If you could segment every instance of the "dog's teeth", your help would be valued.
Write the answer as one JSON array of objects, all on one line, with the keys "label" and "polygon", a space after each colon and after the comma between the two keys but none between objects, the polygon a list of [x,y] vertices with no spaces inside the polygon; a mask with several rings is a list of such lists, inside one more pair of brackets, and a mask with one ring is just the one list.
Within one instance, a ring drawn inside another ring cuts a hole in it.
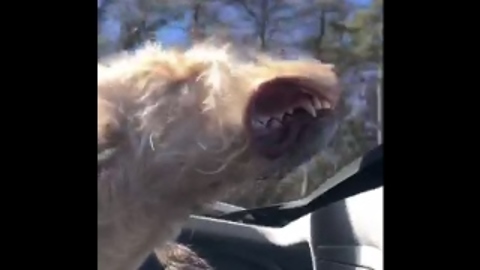
[{"label": "dog's teeth", "polygon": [[260,123],[264,125],[269,121],[271,117],[267,116],[258,116],[256,120],[260,122]]},{"label": "dog's teeth", "polygon": [[282,126],[281,122],[279,121],[275,118],[273,118],[269,123],[269,128],[278,128]]},{"label": "dog's teeth", "polygon": [[252,126],[255,128],[260,128],[264,127],[264,124],[257,120],[253,120],[255,121],[252,121]]},{"label": "dog's teeth", "polygon": [[314,97],[315,98],[312,98],[313,105],[315,109],[319,110],[322,109],[323,105],[322,107],[322,104],[319,99],[318,99]]},{"label": "dog's teeth", "polygon": [[306,94],[310,96],[311,96],[311,92],[309,91],[305,88],[301,87],[300,90],[301,91]]},{"label": "dog's teeth", "polygon": [[277,120],[282,121],[284,114],[282,111],[281,113],[280,113],[273,115],[274,120],[275,119],[279,119]]},{"label": "dog's teeth", "polygon": [[314,117],[318,116],[316,115],[316,111],[311,102],[307,100],[308,101],[303,102],[300,106],[306,110],[308,112]]},{"label": "dog's teeth", "polygon": [[330,103],[327,101],[322,101],[322,104],[323,108],[328,109],[330,109],[332,107]]}]

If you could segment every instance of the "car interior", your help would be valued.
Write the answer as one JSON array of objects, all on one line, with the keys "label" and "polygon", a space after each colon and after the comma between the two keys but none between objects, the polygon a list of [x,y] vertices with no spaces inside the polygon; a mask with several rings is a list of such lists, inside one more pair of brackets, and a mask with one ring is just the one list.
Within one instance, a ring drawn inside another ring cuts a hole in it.
[{"label": "car interior", "polygon": [[[310,195],[300,200],[260,208],[239,210],[235,208],[208,216],[191,216],[177,240],[193,250],[216,270],[359,270],[363,269],[378,270],[383,269],[383,145],[379,145],[341,170],[333,177],[329,179]],[[142,266],[140,270],[159,270],[164,269],[153,253]]]}]

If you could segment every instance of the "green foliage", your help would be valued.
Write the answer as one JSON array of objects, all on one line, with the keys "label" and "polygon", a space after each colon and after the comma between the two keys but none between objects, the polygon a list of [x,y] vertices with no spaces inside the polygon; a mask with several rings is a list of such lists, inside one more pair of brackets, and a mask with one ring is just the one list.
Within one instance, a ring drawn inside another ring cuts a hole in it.
[{"label": "green foliage", "polygon": [[360,30],[352,34],[352,50],[359,58],[365,61],[380,63],[381,62],[383,43],[383,2],[380,0],[376,0],[370,9],[362,10],[357,12],[355,17],[349,24],[349,26]]},{"label": "green foliage", "polygon": [[99,58],[104,55],[108,52],[109,46],[110,45],[108,40],[103,36],[99,34],[98,36],[97,34],[97,54]]}]

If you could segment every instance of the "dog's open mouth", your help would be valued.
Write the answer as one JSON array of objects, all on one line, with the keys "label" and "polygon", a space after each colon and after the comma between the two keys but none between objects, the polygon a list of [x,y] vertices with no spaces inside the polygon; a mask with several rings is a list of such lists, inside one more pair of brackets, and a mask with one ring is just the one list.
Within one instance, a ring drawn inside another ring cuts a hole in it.
[{"label": "dog's open mouth", "polygon": [[246,123],[251,136],[252,143],[258,152],[268,158],[276,158],[288,152],[293,147],[298,147],[299,139],[302,133],[309,128],[310,125],[318,124],[318,120],[328,115],[332,110],[334,104],[323,95],[320,88],[311,82],[301,78],[278,78],[262,84],[251,99],[248,110],[247,123]]}]

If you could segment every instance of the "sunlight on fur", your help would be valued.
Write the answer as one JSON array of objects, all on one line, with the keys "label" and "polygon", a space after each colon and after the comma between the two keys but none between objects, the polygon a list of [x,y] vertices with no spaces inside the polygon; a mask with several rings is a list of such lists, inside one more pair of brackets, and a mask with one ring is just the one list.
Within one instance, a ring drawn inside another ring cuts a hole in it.
[{"label": "sunlight on fur", "polygon": [[261,55],[247,62],[229,46],[217,46],[210,44],[199,44],[186,51],[164,49],[158,45],[151,43],[133,53],[120,55],[98,65],[98,122],[97,127],[98,163],[98,269],[103,270],[135,270],[153,249],[173,239],[190,213],[209,202],[219,199],[229,190],[248,182],[262,180],[278,181],[291,171],[307,161],[326,144],[334,132],[336,124],[335,109],[340,93],[336,76],[331,65],[308,59],[294,60],[280,60]]}]

